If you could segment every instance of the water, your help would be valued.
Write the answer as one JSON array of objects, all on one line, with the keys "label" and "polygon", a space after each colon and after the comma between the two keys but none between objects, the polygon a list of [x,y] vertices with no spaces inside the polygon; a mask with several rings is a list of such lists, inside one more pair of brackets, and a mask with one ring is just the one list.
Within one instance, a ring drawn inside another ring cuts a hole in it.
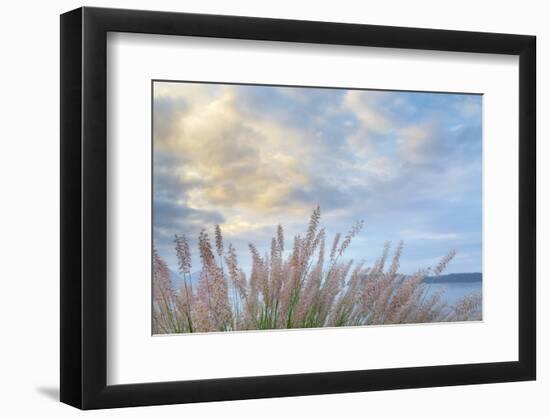
[{"label": "water", "polygon": [[478,282],[454,283],[425,283],[427,290],[427,295],[430,295],[438,291],[442,290],[442,301],[446,301],[449,305],[453,305],[465,296],[476,293],[477,294],[481,294],[482,290],[482,281]]}]

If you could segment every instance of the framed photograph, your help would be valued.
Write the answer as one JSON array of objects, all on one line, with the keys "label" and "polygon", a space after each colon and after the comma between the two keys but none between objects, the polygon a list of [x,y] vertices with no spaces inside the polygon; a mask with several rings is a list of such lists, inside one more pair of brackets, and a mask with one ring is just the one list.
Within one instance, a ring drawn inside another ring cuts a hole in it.
[{"label": "framed photograph", "polygon": [[61,15],[61,402],[87,409],[533,380],[536,374],[536,336],[535,37],[531,36],[227,16],[93,8],[82,8]]}]

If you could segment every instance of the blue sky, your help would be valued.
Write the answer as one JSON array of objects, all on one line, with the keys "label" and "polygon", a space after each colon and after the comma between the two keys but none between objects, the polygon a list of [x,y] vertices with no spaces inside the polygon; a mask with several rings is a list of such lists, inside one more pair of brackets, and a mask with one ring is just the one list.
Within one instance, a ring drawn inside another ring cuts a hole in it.
[{"label": "blue sky", "polygon": [[210,231],[219,223],[225,238],[236,246],[241,264],[246,269],[250,265],[247,244],[254,243],[262,253],[267,250],[278,223],[284,226],[288,248],[295,234],[305,232],[310,213],[319,203],[329,243],[336,232],[345,234],[356,221],[364,220],[364,229],[347,251],[347,257],[372,262],[379,256],[386,241],[405,243],[401,266],[401,272],[410,273],[435,264],[453,248],[458,253],[446,272],[480,272],[482,267],[482,96],[476,95],[211,84],[154,82],[154,243],[158,251],[175,270],[176,264],[172,241],[175,233],[186,233],[192,245],[194,270],[200,269],[195,244],[201,228]]}]

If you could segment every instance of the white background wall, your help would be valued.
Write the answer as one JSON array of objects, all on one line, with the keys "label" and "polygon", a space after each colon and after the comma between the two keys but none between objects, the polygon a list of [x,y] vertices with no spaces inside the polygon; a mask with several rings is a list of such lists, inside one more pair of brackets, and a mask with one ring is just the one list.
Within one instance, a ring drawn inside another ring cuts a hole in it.
[{"label": "white background wall", "polygon": [[[3,415],[75,415],[78,411],[57,402],[58,391],[59,229],[58,213],[59,207],[59,14],[82,5],[79,1],[65,0],[54,2],[38,1],[4,2],[0,27],[1,117],[0,188],[2,195],[0,210],[0,314],[0,409]],[[539,361],[537,382],[320,396],[100,411],[93,415],[191,415],[195,416],[302,415],[403,415],[442,416],[521,415],[538,416],[549,415],[550,367],[547,357],[550,340],[550,328],[546,321],[550,315],[550,305],[543,302],[550,297],[549,263],[544,259],[550,249],[550,223],[541,214],[550,210],[550,190],[545,185],[550,175],[550,167],[541,165],[550,159],[550,147],[542,140],[548,133],[548,124],[542,117],[545,113],[550,84],[543,73],[549,73],[550,31],[545,2],[533,0],[513,1],[474,1],[446,2],[435,0],[364,2],[347,0],[325,1],[190,0],[186,1],[157,0],[89,1],[85,5],[287,18],[531,34],[538,36],[538,89],[539,232],[538,267]]]}]

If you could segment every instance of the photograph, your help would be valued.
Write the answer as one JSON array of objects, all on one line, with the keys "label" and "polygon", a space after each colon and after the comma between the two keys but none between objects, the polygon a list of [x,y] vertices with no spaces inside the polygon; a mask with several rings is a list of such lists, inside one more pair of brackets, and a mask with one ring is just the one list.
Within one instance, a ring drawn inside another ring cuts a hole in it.
[{"label": "photograph", "polygon": [[456,92],[383,90],[332,87],[240,84],[178,80],[152,80],[152,266],[152,335],[192,333],[329,328],[355,326],[396,325],[483,321],[483,94]]},{"label": "photograph", "polygon": [[[131,407],[136,413],[178,415],[185,409],[213,415],[328,415],[366,409],[378,414],[406,414],[439,415],[452,403],[455,415],[467,415],[475,403],[487,415],[536,415],[544,404],[539,372],[550,373],[537,359],[537,344],[549,334],[540,328],[540,311],[550,304],[539,303],[540,232],[541,195],[537,143],[539,87],[540,37],[550,37],[544,15],[523,4],[494,13],[494,7],[437,11],[437,1],[428,7],[380,4],[284,5],[276,1],[268,11],[216,0],[216,5],[154,6],[138,3],[108,7],[93,3],[58,6],[59,22],[53,25],[51,5],[42,1],[30,23],[40,31],[11,29],[23,42],[14,42],[10,81],[36,79],[36,62],[45,63],[29,95],[18,81],[5,84],[17,98],[4,100],[21,113],[7,133],[7,197],[20,218],[4,215],[13,230],[8,258],[6,313],[14,339],[6,381],[35,386],[32,396],[16,391],[7,404],[13,410],[65,407],[66,413]],[[31,282],[19,273],[35,257],[59,269],[49,282],[41,271],[32,287],[9,290],[9,284]],[[58,251],[29,251],[29,238],[59,238]],[[58,145],[45,139],[48,126],[59,131]],[[20,294],[41,310],[23,308]],[[47,220],[41,213],[47,198],[52,197]],[[28,352],[39,340],[38,356]]]}]

